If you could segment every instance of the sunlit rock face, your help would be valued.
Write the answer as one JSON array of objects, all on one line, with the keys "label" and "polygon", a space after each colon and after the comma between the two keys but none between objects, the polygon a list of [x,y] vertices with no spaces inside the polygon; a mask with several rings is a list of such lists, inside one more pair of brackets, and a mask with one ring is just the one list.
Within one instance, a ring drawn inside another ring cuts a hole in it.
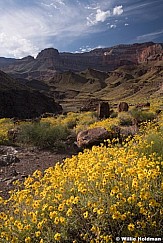
[{"label": "sunlit rock face", "polygon": [[139,63],[150,62],[155,61],[159,61],[163,60],[163,44],[156,44],[152,45],[143,49],[142,51],[139,55],[138,60]]}]

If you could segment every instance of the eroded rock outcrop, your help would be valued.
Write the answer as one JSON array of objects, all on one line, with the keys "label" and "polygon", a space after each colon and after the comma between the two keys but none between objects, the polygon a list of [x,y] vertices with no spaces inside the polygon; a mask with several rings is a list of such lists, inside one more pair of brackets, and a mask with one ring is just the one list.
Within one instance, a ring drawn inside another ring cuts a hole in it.
[{"label": "eroded rock outcrop", "polygon": [[110,114],[110,107],[108,103],[109,102],[100,102],[98,106],[97,112],[98,116],[100,119],[105,118],[109,118]]},{"label": "eroded rock outcrop", "polygon": [[155,44],[150,46],[149,46],[143,49],[141,53],[138,56],[138,62],[141,63],[145,63],[143,62],[147,63],[153,61],[157,61],[155,60],[159,61],[163,60],[163,45],[161,44]]}]

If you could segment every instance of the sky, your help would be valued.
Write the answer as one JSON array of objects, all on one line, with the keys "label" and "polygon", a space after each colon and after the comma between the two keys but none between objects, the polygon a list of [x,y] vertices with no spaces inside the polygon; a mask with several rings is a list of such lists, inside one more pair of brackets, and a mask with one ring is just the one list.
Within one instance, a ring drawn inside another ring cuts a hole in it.
[{"label": "sky", "polygon": [[36,57],[39,52],[46,48],[52,47],[57,49],[61,52],[82,52],[89,51],[96,48],[110,47],[119,44],[126,44],[139,43],[151,41],[158,43],[163,41],[163,0],[0,0],[0,56],[7,57],[21,58],[30,55]]}]

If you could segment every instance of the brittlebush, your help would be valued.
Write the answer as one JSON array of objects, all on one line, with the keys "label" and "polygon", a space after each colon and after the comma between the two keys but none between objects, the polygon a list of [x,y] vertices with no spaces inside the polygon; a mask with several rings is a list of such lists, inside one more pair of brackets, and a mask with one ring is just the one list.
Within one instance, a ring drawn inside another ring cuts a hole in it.
[{"label": "brittlebush", "polygon": [[9,120],[11,119],[3,118],[1,119],[0,120],[0,145],[3,144],[4,144],[4,145],[9,143],[8,136],[8,130],[12,128],[13,128],[13,123]]},{"label": "brittlebush", "polygon": [[82,153],[67,159],[61,164],[57,163],[55,167],[48,168],[44,173],[36,171],[22,183],[15,182],[16,189],[10,193],[10,198],[6,200],[0,197],[0,207],[2,210],[0,214],[0,242],[5,243],[25,243],[30,242],[34,243],[61,242],[101,242],[116,242],[116,236],[123,236],[142,237],[149,236],[156,237],[160,236],[163,230],[163,211],[162,207],[163,203],[162,198],[163,185],[162,176],[162,167],[163,163],[162,158],[154,149],[154,145],[157,141],[152,141],[148,139],[150,134],[156,134],[158,138],[162,139],[162,117],[160,117],[160,125],[146,124],[147,131],[142,131],[140,135],[132,139],[128,139],[121,145],[114,142],[114,146],[108,141],[107,147],[103,145],[99,146],[95,146],[90,150],[86,150]]}]

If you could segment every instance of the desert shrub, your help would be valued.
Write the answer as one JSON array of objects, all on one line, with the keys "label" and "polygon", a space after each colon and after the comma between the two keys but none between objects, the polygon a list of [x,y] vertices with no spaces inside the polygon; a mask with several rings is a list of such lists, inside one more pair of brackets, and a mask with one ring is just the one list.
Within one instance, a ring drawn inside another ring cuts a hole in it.
[{"label": "desert shrub", "polygon": [[97,121],[97,116],[95,112],[86,112],[78,113],[70,112],[66,115],[61,115],[57,117],[50,117],[41,119],[41,122],[45,123],[48,122],[52,125],[54,126],[59,125],[67,127],[69,129],[73,129],[77,132],[76,133],[82,130],[87,128],[88,126],[96,121]]},{"label": "desert shrub", "polygon": [[127,126],[132,125],[132,121],[133,119],[130,113],[126,112],[121,112],[118,114],[119,122],[120,120],[120,125],[125,126]]},{"label": "desert shrub", "polygon": [[151,106],[150,104],[150,110],[154,112],[155,114],[156,111],[161,109],[162,111],[163,109],[163,98],[161,97],[157,98],[156,100],[156,98],[151,100],[150,102]]},{"label": "desert shrub", "polygon": [[22,143],[29,144],[43,148],[55,147],[63,140],[65,140],[70,133],[66,126],[60,125],[53,126],[49,123],[47,123],[43,122],[45,123],[41,123],[31,124],[33,123],[28,124],[24,124],[20,126],[21,129],[17,140]]},{"label": "desert shrub", "polygon": [[163,184],[161,181],[162,175],[160,170],[161,162],[156,155],[151,154],[148,158],[136,150],[136,146],[140,147],[143,139],[142,137],[129,141],[124,147],[118,146],[109,146],[93,147],[92,150],[85,150],[84,152],[65,160],[63,164],[59,164],[46,170],[44,174],[39,171],[35,171],[33,175],[27,178],[23,184],[16,182],[18,189],[12,192],[8,200],[0,199],[3,210],[0,214],[0,236],[1,242],[30,242],[34,243],[51,242],[116,242],[115,237],[128,236],[134,237],[143,236],[148,236],[157,237],[161,235],[163,228],[162,219],[162,194]]},{"label": "desert shrub", "polygon": [[143,111],[135,108],[131,110],[130,111],[130,112],[133,118],[137,120],[138,122],[142,122],[151,121],[155,119],[156,117],[155,113],[148,111]]},{"label": "desert shrub", "polygon": [[78,119],[79,114],[78,113],[70,112],[68,114],[64,116],[64,115],[59,116],[57,119],[57,123],[61,124],[68,127],[70,129],[71,129],[76,126]]},{"label": "desert shrub", "polygon": [[4,118],[0,119],[0,145],[8,145],[10,142],[8,138],[8,130],[14,127],[14,125],[11,121],[11,120],[7,118]]},{"label": "desert shrub", "polygon": [[118,112],[113,112],[110,114],[110,118],[116,118],[118,116]]},{"label": "desert shrub", "polygon": [[138,149],[139,149],[139,153],[143,153],[144,154],[148,157],[152,154],[157,154],[162,160],[163,158],[163,127],[161,121],[159,122],[161,123],[148,123],[144,126],[142,126],[142,130],[144,130],[140,132],[145,133],[144,138],[141,144]]},{"label": "desert shrub", "polygon": [[84,113],[80,113],[78,117],[78,121],[75,128],[75,132],[77,133],[83,130],[88,129],[89,126],[94,123],[98,120],[97,115],[95,112],[82,112]]},{"label": "desert shrub", "polygon": [[149,156],[150,154],[155,153],[157,153],[163,160],[163,132],[156,132],[158,133],[153,133],[149,134],[146,138],[146,139],[148,146],[149,144],[148,149],[144,150],[144,153]]}]

